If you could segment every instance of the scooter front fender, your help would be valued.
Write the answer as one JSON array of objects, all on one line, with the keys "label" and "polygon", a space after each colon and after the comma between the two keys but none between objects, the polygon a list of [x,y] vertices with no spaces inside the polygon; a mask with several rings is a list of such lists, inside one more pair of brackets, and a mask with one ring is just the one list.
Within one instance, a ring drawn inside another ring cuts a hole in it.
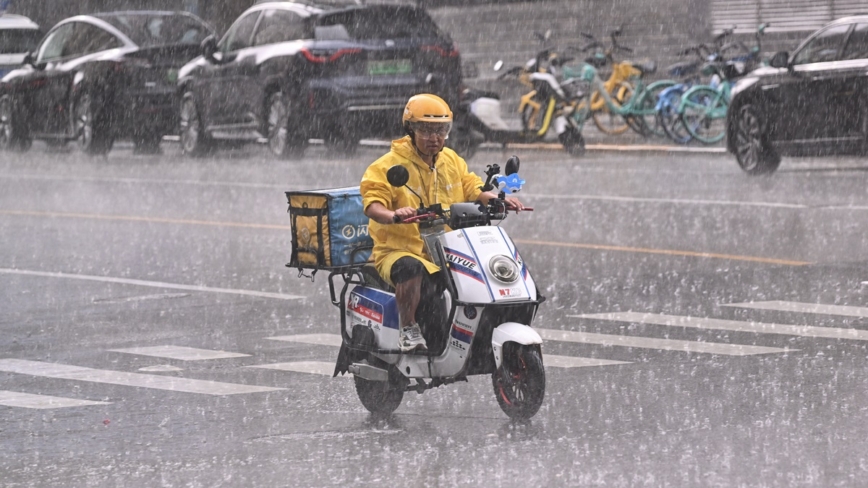
[{"label": "scooter front fender", "polygon": [[507,322],[498,326],[493,330],[492,337],[492,349],[495,359],[496,367],[500,368],[502,360],[502,348],[505,343],[510,342],[515,342],[523,345],[542,344],[542,338],[537,332],[527,325],[513,322]]}]

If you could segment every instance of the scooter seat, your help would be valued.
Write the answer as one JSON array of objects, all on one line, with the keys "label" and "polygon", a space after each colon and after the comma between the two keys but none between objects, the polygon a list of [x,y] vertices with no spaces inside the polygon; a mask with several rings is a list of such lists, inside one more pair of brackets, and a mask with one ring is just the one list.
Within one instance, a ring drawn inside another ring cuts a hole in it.
[{"label": "scooter seat", "polygon": [[387,292],[394,293],[395,289],[380,276],[375,266],[371,265],[365,265],[360,269],[365,285],[373,287]]}]

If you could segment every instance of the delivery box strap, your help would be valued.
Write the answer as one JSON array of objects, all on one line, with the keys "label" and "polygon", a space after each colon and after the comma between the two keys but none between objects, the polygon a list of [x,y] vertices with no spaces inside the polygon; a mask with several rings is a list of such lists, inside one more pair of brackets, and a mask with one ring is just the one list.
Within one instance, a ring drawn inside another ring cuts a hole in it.
[{"label": "delivery box strap", "polygon": [[328,214],[328,208],[316,208],[300,207],[296,207],[289,205],[289,213],[294,216],[311,217],[320,217],[324,216]]}]

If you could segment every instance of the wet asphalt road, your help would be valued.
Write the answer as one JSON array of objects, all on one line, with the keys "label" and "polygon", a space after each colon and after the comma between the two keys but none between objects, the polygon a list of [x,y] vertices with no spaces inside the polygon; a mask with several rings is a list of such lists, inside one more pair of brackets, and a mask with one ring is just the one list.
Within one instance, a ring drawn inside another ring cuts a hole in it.
[{"label": "wet asphalt road", "polygon": [[[313,282],[284,267],[291,243],[283,191],[354,185],[383,148],[364,148],[348,159],[314,146],[302,161],[275,162],[261,146],[227,150],[205,160],[186,159],[168,142],[162,156],[139,156],[122,146],[105,158],[89,159],[72,150],[53,152],[38,144],[27,154],[0,154],[0,456],[0,486],[284,486],[383,485],[444,486],[862,486],[868,478],[868,341],[868,258],[864,236],[868,218],[868,161],[849,157],[785,160],[777,174],[762,179],[744,176],[729,156],[591,152],[578,161],[554,151],[482,151],[469,164],[477,172],[515,152],[522,158],[523,201],[537,209],[504,222],[547,298],[534,325],[545,330],[583,332],[578,341],[547,340],[543,355],[606,360],[602,366],[547,368],[547,397],[539,414],[527,424],[510,423],[497,406],[488,376],[418,394],[409,393],[391,419],[371,418],[356,398],[351,379],[317,374],[336,358],[337,348],[275,339],[302,334],[336,334],[338,321],[323,274]],[[169,346],[235,353],[222,358],[187,360],[159,355]],[[296,370],[262,368],[296,362]]]}]

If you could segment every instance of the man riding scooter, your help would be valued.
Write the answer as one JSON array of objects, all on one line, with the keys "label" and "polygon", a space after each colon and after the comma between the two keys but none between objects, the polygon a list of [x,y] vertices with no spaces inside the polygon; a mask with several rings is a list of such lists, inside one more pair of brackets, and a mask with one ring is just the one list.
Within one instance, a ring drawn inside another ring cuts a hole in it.
[{"label": "man riding scooter", "polygon": [[[417,310],[423,295],[427,298],[438,294],[440,269],[427,255],[418,225],[393,225],[416,215],[418,206],[439,204],[446,208],[454,203],[478,201],[484,204],[498,195],[493,192],[482,192],[483,180],[468,169],[466,162],[452,150],[444,147],[452,126],[453,114],[446,102],[433,94],[419,94],[410,98],[404,110],[402,120],[406,136],[392,142],[390,152],[373,162],[364,173],[360,186],[365,215],[371,219],[369,230],[374,243],[373,256],[375,265],[380,276],[394,287],[399,314],[399,348],[404,351],[428,348],[417,320]],[[394,165],[404,166],[409,172],[409,180],[404,187],[393,187],[387,180],[387,171]],[[518,212],[524,208],[516,197],[505,197],[507,205]]]}]

